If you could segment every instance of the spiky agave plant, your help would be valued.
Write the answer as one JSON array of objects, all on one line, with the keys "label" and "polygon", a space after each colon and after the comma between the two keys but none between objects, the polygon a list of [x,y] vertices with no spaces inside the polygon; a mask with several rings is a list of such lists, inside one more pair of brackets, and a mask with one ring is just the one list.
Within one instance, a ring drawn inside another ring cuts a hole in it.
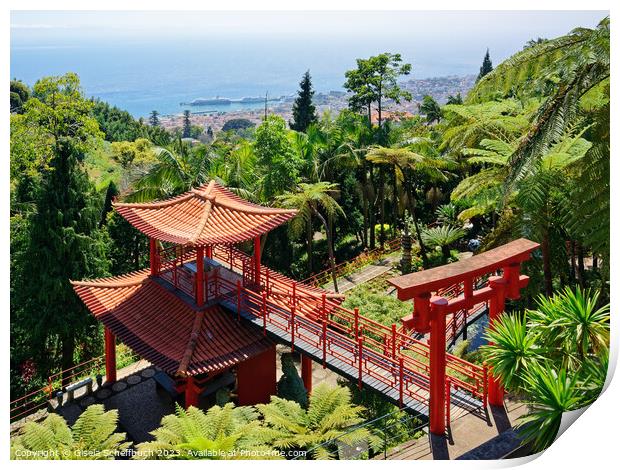
[{"label": "spiky agave plant", "polygon": [[222,407],[216,405],[205,412],[192,406],[186,411],[177,404],[176,413],[163,418],[160,427],[151,433],[155,440],[138,444],[136,458],[141,459],[271,459],[280,458],[267,443],[271,440],[272,436],[268,429],[264,428],[258,420],[258,414],[253,407],[236,407],[231,402]]},{"label": "spiky agave plant", "polygon": [[11,439],[11,459],[17,459],[73,460],[88,459],[114,459],[116,454],[128,448],[129,443],[124,442],[126,434],[113,432],[117,429],[118,413],[115,409],[105,412],[103,405],[90,405],[78,418],[74,425],[70,428],[62,417],[57,414],[51,414],[40,423],[32,422],[25,424],[20,434]]},{"label": "spiky agave plant", "polygon": [[301,449],[308,451],[310,457],[316,459],[330,459],[336,456],[338,441],[348,445],[354,445],[363,441],[369,441],[372,447],[375,443],[370,432],[364,428],[360,428],[347,432],[364,421],[362,414],[365,408],[351,404],[351,392],[345,387],[330,387],[323,383],[314,389],[310,397],[308,409],[304,409],[297,403],[272,396],[271,403],[257,406],[267,426],[274,430],[278,434],[272,443],[282,450]]},{"label": "spiky agave plant", "polygon": [[493,324],[486,334],[486,339],[491,343],[480,347],[487,363],[492,369],[494,375],[498,377],[506,388],[514,390],[522,390],[524,385],[524,373],[543,360],[542,351],[538,345],[536,335],[528,331],[525,316],[510,315],[503,313]]},{"label": "spiky agave plant", "polygon": [[610,315],[609,304],[599,307],[598,304],[599,292],[594,292],[589,289],[582,289],[576,286],[575,290],[568,288],[548,299],[542,296],[538,298],[536,309],[528,312],[532,327],[542,331],[547,330],[543,336],[553,343],[549,345],[571,357],[576,357],[577,361],[581,362],[589,356],[596,355],[608,348],[609,342],[609,323]]},{"label": "spiky agave plant", "polygon": [[530,443],[535,451],[543,450],[552,444],[559,430],[563,413],[580,408],[583,404],[583,394],[577,386],[577,376],[569,374],[566,369],[555,370],[548,364],[543,366],[538,364],[531,367],[524,375],[525,387],[530,397],[529,404],[533,410],[520,419],[517,430],[525,442]]}]

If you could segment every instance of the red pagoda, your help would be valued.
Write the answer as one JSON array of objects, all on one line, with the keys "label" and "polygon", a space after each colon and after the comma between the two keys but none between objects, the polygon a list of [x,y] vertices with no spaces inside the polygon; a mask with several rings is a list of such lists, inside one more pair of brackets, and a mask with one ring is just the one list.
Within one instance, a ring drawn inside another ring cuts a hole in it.
[{"label": "red pagoda", "polygon": [[[172,379],[176,391],[185,394],[185,406],[196,405],[202,392],[224,372],[233,370],[236,377],[239,405],[267,402],[276,390],[276,361],[275,344],[253,325],[240,321],[220,305],[220,301],[240,288],[261,285],[261,236],[295,216],[297,211],[265,207],[245,201],[213,181],[206,185],[165,201],[146,203],[115,203],[114,209],[150,239],[150,268],[115,277],[73,283],[75,291],[105,328],[106,382],[116,382],[116,338],[164,372]],[[232,245],[253,241],[253,257],[247,256]]]}]

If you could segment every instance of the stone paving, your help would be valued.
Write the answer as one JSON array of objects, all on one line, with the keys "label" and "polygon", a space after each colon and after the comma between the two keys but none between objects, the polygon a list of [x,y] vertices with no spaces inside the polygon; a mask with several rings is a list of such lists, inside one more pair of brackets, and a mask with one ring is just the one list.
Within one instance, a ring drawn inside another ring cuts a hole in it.
[{"label": "stone paving", "polygon": [[[446,437],[428,434],[417,440],[401,444],[389,452],[387,458],[397,460],[443,460],[447,459],[470,460],[490,460],[502,458],[519,447],[520,441],[513,428],[518,418],[527,412],[527,405],[513,400],[507,399],[504,407],[495,407],[489,406],[489,411],[483,415],[469,413],[456,407],[452,407],[453,414],[450,427]],[[381,454],[377,459],[384,459]]]},{"label": "stone paving", "polygon": [[[360,269],[348,275],[338,278],[337,282],[338,282],[339,293],[344,293],[359,285],[378,277],[392,269],[394,260],[393,256],[390,256],[367,265]],[[329,283],[322,287],[329,292],[335,292],[333,283]]]}]

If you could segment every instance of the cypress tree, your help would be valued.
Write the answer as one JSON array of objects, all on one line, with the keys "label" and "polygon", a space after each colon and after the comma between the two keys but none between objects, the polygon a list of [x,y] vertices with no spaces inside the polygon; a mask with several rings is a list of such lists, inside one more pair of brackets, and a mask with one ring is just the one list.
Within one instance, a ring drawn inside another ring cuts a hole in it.
[{"label": "cypress tree", "polygon": [[311,78],[309,71],[306,71],[304,74],[300,83],[300,89],[298,92],[298,96],[295,101],[292,108],[293,118],[293,122],[289,122],[290,129],[300,132],[305,132],[310,124],[317,122],[316,108],[312,102],[312,98],[314,94],[312,87]]},{"label": "cypress tree", "polygon": [[159,114],[156,110],[153,110],[150,115],[149,118],[149,124],[154,127],[156,127],[160,125],[159,116],[158,118]]},{"label": "cypress tree", "polygon": [[482,78],[493,70],[493,66],[490,57],[489,50],[488,48],[484,57],[482,65],[480,68],[479,74],[476,80],[477,83],[481,78]]},{"label": "cypress tree", "polygon": [[190,115],[190,111],[185,109],[184,113],[183,122],[183,131],[182,136],[183,138],[187,138],[191,137],[191,128]]}]

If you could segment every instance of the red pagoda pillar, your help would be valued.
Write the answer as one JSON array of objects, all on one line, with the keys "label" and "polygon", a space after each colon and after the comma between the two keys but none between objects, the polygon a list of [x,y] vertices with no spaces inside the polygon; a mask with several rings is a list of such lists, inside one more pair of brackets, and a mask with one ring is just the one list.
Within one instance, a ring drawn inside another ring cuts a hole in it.
[{"label": "red pagoda pillar", "polygon": [[196,248],[196,290],[195,288],[196,302],[197,306],[201,307],[204,303],[204,247],[200,246]]},{"label": "red pagoda pillar", "polygon": [[260,236],[256,236],[254,239],[254,280],[255,284],[260,285],[261,277],[261,247]]},{"label": "red pagoda pillar", "polygon": [[431,307],[431,314],[430,323],[431,327],[430,340],[430,432],[437,435],[444,435],[446,427],[445,417],[446,399],[450,400],[446,395],[446,315],[445,310],[448,304],[447,299],[440,297],[433,297],[430,299]]},{"label": "red pagoda pillar", "polygon": [[301,374],[304,386],[309,395],[312,391],[312,359],[308,356],[301,354]]},{"label": "red pagoda pillar", "polygon": [[106,382],[111,384],[116,382],[116,339],[113,333],[106,327],[104,327],[105,360],[106,374]]},{"label": "red pagoda pillar", "polygon": [[153,276],[157,275],[159,270],[158,262],[157,249],[157,241],[153,238],[149,238],[150,248],[150,274]]},{"label": "red pagoda pillar", "polygon": [[198,407],[199,402],[199,398],[198,389],[193,376],[188,376],[186,381],[185,394],[185,409],[187,409],[191,406]]},{"label": "red pagoda pillar", "polygon": [[207,258],[212,259],[213,257],[213,249],[212,245],[209,245],[205,246],[205,255]]},{"label": "red pagoda pillar", "polygon": [[[494,324],[505,308],[505,299],[507,282],[505,278],[495,276],[489,277],[489,286],[493,291],[494,295],[489,299],[489,328],[493,328]],[[503,406],[504,391],[502,385],[498,379],[494,377],[491,370],[488,380],[488,399],[490,404],[496,406]]]}]

